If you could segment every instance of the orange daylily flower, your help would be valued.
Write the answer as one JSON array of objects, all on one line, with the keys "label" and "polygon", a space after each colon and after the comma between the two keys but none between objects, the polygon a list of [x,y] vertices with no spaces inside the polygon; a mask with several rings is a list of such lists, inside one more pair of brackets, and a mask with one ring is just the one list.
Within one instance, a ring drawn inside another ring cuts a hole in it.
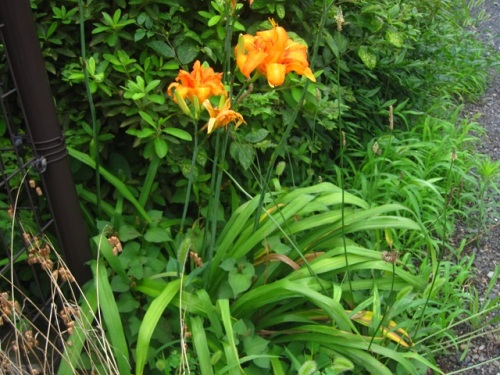
[{"label": "orange daylily flower", "polygon": [[269,84],[274,87],[283,84],[286,74],[293,71],[301,75],[304,75],[315,83],[316,80],[307,60],[307,47],[301,43],[295,42],[289,38],[288,34],[284,28],[279,26],[271,19],[272,30],[260,31],[254,36],[248,34],[240,36],[239,44],[235,47],[236,62],[240,70],[245,77],[249,78],[250,74],[256,69],[267,78]]},{"label": "orange daylily flower", "polygon": [[198,60],[194,64],[193,69],[191,73],[183,70],[180,70],[175,82],[170,84],[167,90],[168,94],[173,97],[175,102],[178,102],[172,92],[174,88],[183,100],[187,98],[193,103],[195,95],[198,99],[199,103],[203,102],[211,96],[225,94],[226,91],[222,82],[222,73],[215,73],[213,69],[204,67]]},{"label": "orange daylily flower", "polygon": [[208,99],[203,102],[203,105],[207,110],[209,112],[210,118],[206,125],[201,129],[203,130],[207,129],[207,133],[210,134],[215,130],[222,127],[227,127],[231,122],[235,122],[235,128],[238,128],[242,123],[246,123],[241,114],[231,109],[231,103],[229,98],[226,98],[223,104],[218,107],[214,108]]}]

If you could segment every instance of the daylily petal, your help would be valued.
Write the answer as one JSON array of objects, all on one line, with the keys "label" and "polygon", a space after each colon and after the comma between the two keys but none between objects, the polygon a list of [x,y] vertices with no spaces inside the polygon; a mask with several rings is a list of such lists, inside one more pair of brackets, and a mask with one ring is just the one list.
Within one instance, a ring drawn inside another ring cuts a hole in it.
[{"label": "daylily petal", "polygon": [[240,70],[247,79],[253,71],[266,59],[267,55],[265,52],[256,50],[245,55],[241,55],[237,56],[237,64]]},{"label": "daylily petal", "polygon": [[289,39],[286,31],[284,28],[277,26],[272,30],[274,35],[273,39],[269,41],[271,45],[270,45],[268,49],[269,55],[268,63],[272,63],[279,62],[285,51],[285,48]]},{"label": "daylily petal", "polygon": [[207,98],[203,103],[203,105],[209,113],[209,115],[211,118],[215,118],[217,115],[217,114],[211,103]]},{"label": "daylily petal", "polygon": [[296,72],[298,74],[306,76],[309,79],[314,82],[316,82],[316,79],[312,71],[309,67],[304,67],[303,64],[298,63],[296,62],[292,62],[294,63],[287,64],[286,67],[286,73],[288,73],[292,71]]},{"label": "daylily petal", "polygon": [[196,91],[196,95],[198,98],[199,102],[203,102],[207,99],[212,95],[212,91],[210,87],[204,86],[206,87],[199,87]]},{"label": "daylily petal", "polygon": [[210,118],[206,125],[207,129],[207,133],[209,134],[213,132],[216,128],[215,126],[216,124],[216,118]]},{"label": "daylily petal", "polygon": [[283,84],[285,80],[286,66],[282,64],[275,63],[271,63],[266,65],[266,75],[269,85],[273,87],[275,86],[279,86]]},{"label": "daylily petal", "polygon": [[316,76],[315,78],[314,74],[310,68],[309,67],[300,72],[297,71],[297,73],[305,76],[313,82],[316,82]]}]

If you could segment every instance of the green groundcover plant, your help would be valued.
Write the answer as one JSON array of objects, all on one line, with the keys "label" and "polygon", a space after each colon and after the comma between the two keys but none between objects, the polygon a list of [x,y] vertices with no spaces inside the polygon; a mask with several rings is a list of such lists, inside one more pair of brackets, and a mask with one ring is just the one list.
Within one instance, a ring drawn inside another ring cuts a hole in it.
[{"label": "green groundcover plant", "polygon": [[[488,61],[481,46],[462,28],[467,8],[452,1],[339,1],[310,0],[198,1],[33,1],[32,5],[60,119],[66,135],[78,192],[97,258],[91,264],[94,278],[84,289],[82,321],[68,338],[57,373],[93,372],[106,373],[109,362],[99,349],[88,350],[89,316],[100,315],[110,345],[105,347],[121,374],[191,373],[210,374],[337,374],[341,373],[424,374],[430,369],[440,373],[433,359],[441,343],[457,343],[449,327],[461,319],[476,318],[474,294],[466,288],[473,259],[463,258],[446,241],[453,228],[453,217],[482,213],[469,204],[483,197],[494,176],[479,181],[470,170],[480,164],[470,153],[477,139],[470,134],[481,130],[473,120],[460,119],[459,98],[475,98],[485,86]],[[459,259],[455,264],[446,257],[450,250]]]}]

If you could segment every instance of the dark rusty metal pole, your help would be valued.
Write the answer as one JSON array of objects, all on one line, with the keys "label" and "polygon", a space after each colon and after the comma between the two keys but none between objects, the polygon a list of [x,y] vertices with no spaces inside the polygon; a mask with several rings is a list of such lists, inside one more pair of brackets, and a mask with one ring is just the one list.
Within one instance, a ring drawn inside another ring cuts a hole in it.
[{"label": "dark rusty metal pole", "polygon": [[86,264],[92,257],[89,240],[70,169],[69,162],[62,132],[54,105],[48,78],[37,35],[29,0],[0,0],[0,21],[4,26],[3,30],[5,47],[10,63],[13,76],[19,91],[19,95],[37,155],[46,161],[46,169],[43,165],[38,167],[45,169],[41,175],[45,191],[51,210],[66,263],[80,285],[91,278],[90,268]]}]

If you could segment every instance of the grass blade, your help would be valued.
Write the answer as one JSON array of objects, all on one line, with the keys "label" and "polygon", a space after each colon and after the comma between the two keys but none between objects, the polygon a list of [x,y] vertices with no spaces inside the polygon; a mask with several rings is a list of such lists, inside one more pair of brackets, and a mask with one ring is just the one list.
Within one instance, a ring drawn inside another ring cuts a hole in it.
[{"label": "grass blade", "polygon": [[239,363],[239,359],[238,352],[235,341],[231,318],[229,303],[228,299],[223,299],[218,301],[218,305],[220,312],[224,328],[226,332],[226,337],[227,341],[223,343],[223,345],[226,356],[228,366],[224,368],[229,374],[234,375],[238,375],[242,373],[242,370]]},{"label": "grass blade", "polygon": [[181,280],[177,279],[167,284],[159,296],[152,301],[146,313],[139,329],[136,356],[136,375],[142,375],[143,373],[147,358],[150,341],[154,330],[163,312],[179,291],[181,284]]},{"label": "grass blade", "polygon": [[203,323],[202,318],[198,316],[194,316],[190,318],[191,322],[191,329],[194,346],[197,356],[198,362],[200,367],[201,375],[213,375],[213,369],[211,363],[210,352],[207,344],[207,340]]},{"label": "grass blade", "polygon": [[107,270],[103,261],[92,261],[91,268],[96,282],[99,305],[104,320],[115,357],[121,375],[125,375],[130,374],[130,365],[128,347],[123,328],[118,308],[108,279]]}]

